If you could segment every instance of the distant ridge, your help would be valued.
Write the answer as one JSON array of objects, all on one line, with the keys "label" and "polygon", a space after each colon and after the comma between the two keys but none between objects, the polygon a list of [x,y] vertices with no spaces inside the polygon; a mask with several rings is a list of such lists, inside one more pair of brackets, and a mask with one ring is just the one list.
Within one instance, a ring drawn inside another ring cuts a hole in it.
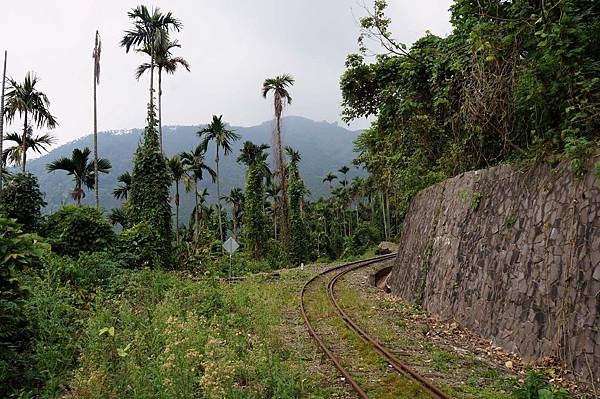
[{"label": "distant ridge", "polygon": [[[328,194],[328,187],[322,183],[323,177],[330,171],[336,172],[342,165],[348,165],[356,155],[353,151],[353,142],[360,132],[346,129],[337,124],[324,121],[318,122],[299,116],[291,116],[283,118],[284,143],[293,147],[302,154],[300,169],[313,198]],[[107,158],[111,161],[113,168],[110,174],[101,176],[100,193],[102,206],[107,210],[120,206],[120,202],[112,197],[112,191],[116,186],[116,178],[126,170],[131,171],[133,155],[140,140],[142,129],[135,128],[101,132],[98,136],[100,156]],[[28,162],[28,171],[38,176],[41,189],[45,193],[48,204],[46,212],[54,211],[63,203],[72,203],[70,194],[73,186],[72,178],[60,170],[49,174],[46,170],[46,165],[55,159],[64,156],[69,156],[74,148],[92,147],[92,135],[88,135],[57,147],[43,156]],[[247,140],[259,143],[271,144],[271,136],[273,121],[266,121],[256,126],[248,127],[233,127],[242,139],[234,144],[232,154],[221,160],[222,195],[227,194],[232,187],[244,187],[245,173],[244,167],[236,162],[242,143]],[[168,156],[193,148],[200,142],[196,134],[199,126],[163,126],[165,150]],[[193,206],[193,197],[189,194],[182,194],[182,221],[190,214]],[[201,188],[207,187],[210,193],[209,202],[216,201],[215,186],[210,180],[201,182]],[[215,149],[213,145],[208,149],[207,159],[214,168]],[[82,202],[88,204],[93,204],[93,195],[89,192]],[[363,173],[352,167],[349,177]]]}]

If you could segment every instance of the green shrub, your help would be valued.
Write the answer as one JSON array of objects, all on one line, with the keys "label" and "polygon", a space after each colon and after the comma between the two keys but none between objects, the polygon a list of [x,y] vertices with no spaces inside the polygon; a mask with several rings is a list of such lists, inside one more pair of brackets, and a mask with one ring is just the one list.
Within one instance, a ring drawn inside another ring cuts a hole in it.
[{"label": "green shrub", "polygon": [[[30,327],[30,345],[27,355],[29,362],[25,379],[28,383],[28,388],[33,390],[34,397],[58,397],[72,375],[79,353],[78,333],[81,327],[82,311],[76,307],[83,305],[77,301],[77,293],[47,274],[40,273],[27,279],[26,283],[31,294],[24,303],[24,311]],[[62,262],[72,263],[69,258],[63,258]]]},{"label": "green shrub", "polygon": [[572,398],[565,389],[558,389],[550,385],[547,379],[541,371],[529,371],[523,383],[512,393],[511,397],[514,399],[568,399]]},{"label": "green shrub", "polygon": [[36,177],[30,173],[19,173],[9,178],[0,195],[0,213],[10,218],[16,219],[18,223],[22,224],[24,231],[31,232],[37,229],[41,216],[41,208],[46,205]]},{"label": "green shrub", "polygon": [[46,274],[62,284],[69,283],[77,287],[87,291],[94,291],[99,287],[103,287],[109,284],[112,278],[123,271],[120,263],[116,261],[114,255],[106,252],[100,252],[86,253],[82,252],[77,260],[66,257],[53,256],[46,258],[45,263]]},{"label": "green shrub", "polygon": [[343,257],[349,257],[358,256],[362,254],[379,241],[380,237],[380,232],[372,224],[363,223],[356,228],[351,236],[346,239],[344,247]]},{"label": "green shrub", "polygon": [[28,365],[28,359],[24,352],[29,344],[29,334],[26,317],[23,311],[23,305],[28,293],[22,283],[22,272],[39,266],[41,257],[49,250],[49,246],[41,242],[36,235],[23,232],[20,225],[11,220],[4,218],[0,218],[0,269],[0,397],[5,397],[11,391],[24,383],[22,376]]},{"label": "green shrub", "polygon": [[155,245],[159,238],[157,232],[147,223],[143,222],[135,225],[128,229],[124,230],[118,238],[116,249],[117,256],[124,265],[130,268],[159,267],[162,265],[163,257],[162,247]]},{"label": "green shrub", "polygon": [[585,172],[585,162],[591,155],[593,150],[592,143],[584,137],[573,138],[568,136],[565,140],[565,155],[570,161],[570,165],[573,172],[577,177],[582,177]]},{"label": "green shrub", "polygon": [[82,252],[106,251],[115,242],[116,236],[112,226],[96,209],[88,206],[65,205],[55,213],[49,216],[44,232],[52,245],[54,251],[61,255],[65,255],[76,257]]}]

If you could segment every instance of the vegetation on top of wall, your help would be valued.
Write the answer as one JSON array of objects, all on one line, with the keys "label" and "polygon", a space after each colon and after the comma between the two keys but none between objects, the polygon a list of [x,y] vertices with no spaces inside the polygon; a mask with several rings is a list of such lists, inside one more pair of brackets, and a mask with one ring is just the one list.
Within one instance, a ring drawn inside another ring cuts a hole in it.
[{"label": "vegetation on top of wall", "polygon": [[[359,154],[356,163],[366,168],[375,187],[390,195],[393,212],[400,220],[406,208],[406,198],[428,185],[468,170],[482,168],[517,159],[537,159],[563,153],[570,159],[575,173],[582,174],[583,159],[591,145],[596,147],[600,126],[600,42],[592,38],[600,36],[600,9],[583,0],[554,0],[542,2],[519,0],[509,2],[456,0],[451,7],[452,33],[444,38],[428,33],[409,48],[396,41],[389,29],[390,19],[385,16],[386,0],[376,0],[374,10],[361,20],[360,53],[348,55],[341,82],[344,118],[348,121],[367,116],[376,116],[375,122],[355,141]],[[366,61],[368,38],[381,44],[384,50],[370,63]]]}]

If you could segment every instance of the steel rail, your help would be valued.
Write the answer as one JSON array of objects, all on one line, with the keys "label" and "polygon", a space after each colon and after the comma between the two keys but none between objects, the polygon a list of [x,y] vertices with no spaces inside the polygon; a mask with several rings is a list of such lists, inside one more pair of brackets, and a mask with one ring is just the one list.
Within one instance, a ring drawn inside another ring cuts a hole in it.
[{"label": "steel rail", "polygon": [[353,265],[337,274],[328,282],[328,295],[339,316],[343,319],[347,326],[356,333],[366,342],[372,346],[381,356],[385,358],[396,371],[417,382],[435,399],[450,399],[452,398],[431,383],[432,382],[419,374],[413,369],[402,362],[387,348],[376,339],[370,335],[359,326],[343,309],[339,304],[335,296],[335,285],[340,278],[350,272],[369,265],[371,263],[363,264]]},{"label": "steel rail", "polygon": [[323,341],[316,332],[307,315],[305,304],[305,295],[308,288],[311,284],[319,278],[333,271],[356,265],[367,265],[389,259],[395,256],[395,254],[390,254],[364,260],[357,261],[344,264],[330,268],[314,276],[303,285],[300,294],[300,307],[303,318],[310,335],[315,341],[320,348],[334,364],[334,365],[343,376],[360,398],[364,399],[368,399],[368,396],[362,389],[346,369],[342,365],[339,359],[327,347]]}]

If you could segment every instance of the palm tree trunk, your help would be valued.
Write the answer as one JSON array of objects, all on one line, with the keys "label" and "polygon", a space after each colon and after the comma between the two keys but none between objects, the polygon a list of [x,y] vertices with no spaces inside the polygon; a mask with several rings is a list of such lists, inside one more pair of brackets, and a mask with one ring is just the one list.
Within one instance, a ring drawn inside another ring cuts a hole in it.
[{"label": "palm tree trunk", "polygon": [[388,234],[386,218],[385,203],[384,197],[382,192],[380,192],[381,206],[382,213],[383,219],[384,232],[384,236],[385,240],[388,240]]},{"label": "palm tree trunk", "polygon": [[82,191],[81,190],[81,181],[78,179],[76,182],[75,194],[76,206],[78,207],[80,206],[81,196]]},{"label": "palm tree trunk", "polygon": [[316,241],[317,247],[317,258],[320,258],[320,241],[319,237]]},{"label": "palm tree trunk", "polygon": [[234,204],[232,212],[232,236],[236,241],[237,239],[237,208]]},{"label": "palm tree trunk", "polygon": [[176,240],[178,247],[180,243],[179,228],[179,204],[180,200],[179,191],[179,182],[180,181],[176,180],[176,193],[175,197],[176,213]]},{"label": "palm tree trunk", "polygon": [[97,128],[97,80],[96,73],[94,73],[93,90],[94,122],[94,174],[95,194],[96,208],[99,209],[99,183],[98,160],[98,151]]},{"label": "palm tree trunk", "polygon": [[386,191],[384,194],[385,201],[386,207],[386,214],[387,214],[386,218],[388,226],[387,231],[388,229],[388,239],[390,239],[392,235],[391,228],[390,212],[389,197],[387,190]]},{"label": "palm tree trunk", "polygon": [[3,153],[3,143],[4,135],[3,137],[4,127],[4,113],[5,103],[4,99],[5,91],[6,71],[7,59],[7,52],[5,49],[4,58],[4,64],[2,81],[2,85],[0,99],[0,193],[2,192],[3,184],[3,178],[4,164],[2,155]]},{"label": "palm tree trunk", "polygon": [[153,95],[154,87],[154,55],[152,50],[151,62],[150,75],[150,106],[153,113],[154,110],[154,99]]},{"label": "palm tree trunk", "polygon": [[22,172],[25,173],[26,169],[26,161],[27,143],[28,117],[28,113],[29,112],[25,111],[24,116],[24,126],[22,144]]},{"label": "palm tree trunk", "polygon": [[4,158],[2,155],[4,151],[2,147],[4,140],[4,92],[6,81],[6,60],[8,56],[8,52],[4,49],[4,71],[2,74],[2,93],[0,96],[0,193],[2,193],[2,176],[4,169]]},{"label": "palm tree trunk", "polygon": [[159,131],[159,135],[160,151],[164,154],[163,146],[162,123],[162,111],[161,104],[162,88],[162,84],[161,80],[162,76],[162,69],[160,66],[158,69],[158,117]]},{"label": "palm tree trunk", "polygon": [[221,241],[223,241],[224,237],[222,225],[221,205],[220,186],[219,161],[219,145],[217,142],[216,149],[216,184],[217,188],[218,210],[218,217],[220,237]]},{"label": "palm tree trunk", "polygon": [[277,95],[275,95],[276,122],[275,141],[277,156],[276,160],[279,178],[280,178],[281,192],[281,196],[280,215],[281,219],[280,224],[280,233],[286,253],[289,247],[288,209],[287,198],[287,182],[283,157],[283,152],[281,136],[281,98]]},{"label": "palm tree trunk", "polygon": [[196,177],[194,180],[195,200],[195,219],[194,234],[195,240],[193,241],[197,241],[199,228],[199,216],[200,208],[199,210],[198,191],[198,183]]}]

